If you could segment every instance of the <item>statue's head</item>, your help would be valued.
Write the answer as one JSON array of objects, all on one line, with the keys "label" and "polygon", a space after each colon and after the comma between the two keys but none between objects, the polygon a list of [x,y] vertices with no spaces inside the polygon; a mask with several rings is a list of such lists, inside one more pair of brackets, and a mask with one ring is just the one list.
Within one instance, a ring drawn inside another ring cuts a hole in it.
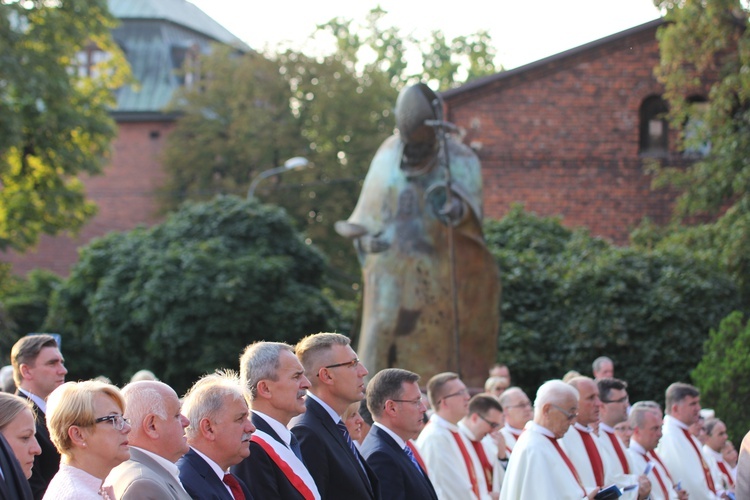
[{"label": "statue's head", "polygon": [[400,93],[396,103],[396,125],[404,144],[435,142],[435,132],[433,127],[425,125],[425,121],[437,119],[435,106],[441,106],[438,96],[425,84],[421,83],[404,88]]}]

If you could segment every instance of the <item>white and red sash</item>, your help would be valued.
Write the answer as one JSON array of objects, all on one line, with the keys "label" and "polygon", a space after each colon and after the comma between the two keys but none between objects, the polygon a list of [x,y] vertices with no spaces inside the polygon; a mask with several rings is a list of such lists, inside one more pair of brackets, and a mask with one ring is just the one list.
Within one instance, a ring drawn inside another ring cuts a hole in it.
[{"label": "white and red sash", "polygon": [[304,465],[291,450],[263,431],[257,430],[252,435],[251,440],[261,447],[287,478],[306,500],[321,500],[320,495],[313,479]]}]

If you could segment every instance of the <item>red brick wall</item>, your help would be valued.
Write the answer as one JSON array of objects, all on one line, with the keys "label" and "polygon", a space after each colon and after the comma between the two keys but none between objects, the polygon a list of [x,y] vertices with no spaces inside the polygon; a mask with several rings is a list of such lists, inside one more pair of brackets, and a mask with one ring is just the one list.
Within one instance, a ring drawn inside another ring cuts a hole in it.
[{"label": "red brick wall", "polygon": [[28,251],[23,255],[13,252],[2,255],[0,260],[12,262],[14,273],[23,274],[36,267],[48,269],[65,276],[77,259],[77,249],[92,239],[112,231],[130,230],[140,224],[152,224],[158,220],[156,203],[153,194],[164,178],[159,157],[167,136],[174,126],[171,122],[118,123],[118,136],[113,143],[111,162],[105,167],[102,175],[84,179],[88,197],[98,204],[98,213],[81,231],[75,238],[66,235],[54,237],[43,236],[36,248]]},{"label": "red brick wall", "polygon": [[[646,215],[656,222],[664,222],[670,217],[673,194],[664,191],[656,192],[650,190],[651,179],[639,154],[639,109],[645,97],[661,94],[662,88],[652,75],[659,60],[658,46],[653,28],[616,40],[598,44],[569,56],[559,56],[512,71],[484,86],[446,96],[448,119],[466,131],[465,143],[482,145],[477,153],[483,165],[485,217],[501,218],[516,201],[540,215],[562,215],[564,225],[572,227],[585,226],[595,235],[603,236],[619,244],[626,244],[628,232]],[[674,136],[670,133],[670,147]]]}]

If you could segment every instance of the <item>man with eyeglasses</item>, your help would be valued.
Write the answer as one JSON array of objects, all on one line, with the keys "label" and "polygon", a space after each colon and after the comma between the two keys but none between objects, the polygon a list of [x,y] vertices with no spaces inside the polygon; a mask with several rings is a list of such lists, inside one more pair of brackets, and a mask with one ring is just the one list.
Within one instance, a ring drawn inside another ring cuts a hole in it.
[{"label": "man with eyeglasses", "polygon": [[[502,408],[498,400],[493,394],[481,393],[472,397],[469,403],[468,415],[461,420],[458,425],[460,431],[471,443],[474,453],[472,457],[474,461],[477,477],[486,484],[486,491],[493,498],[498,498],[508,460],[504,441],[500,429],[504,423]],[[485,490],[480,488],[481,493]]]},{"label": "man with eyeglasses", "polygon": [[[596,487],[603,488],[615,483],[622,489],[629,488],[623,493],[633,498],[639,483],[634,476],[619,476],[615,473],[614,464],[610,463],[600,446],[598,437],[593,433],[593,425],[598,424],[602,405],[597,384],[593,379],[583,376],[571,378],[568,384],[577,389],[579,396],[578,404],[579,408],[576,421],[560,442],[578,471],[584,485],[588,490]],[[645,495],[640,498],[644,498],[649,494],[647,490]],[[648,486],[644,484],[644,489],[648,490]]]},{"label": "man with eyeglasses", "polygon": [[363,400],[365,393],[364,377],[369,373],[350,345],[350,338],[334,333],[318,333],[304,338],[296,345],[295,352],[304,369],[310,384],[305,403],[306,411],[291,429],[299,443],[303,460],[315,482],[322,499],[361,500],[381,498],[379,480],[353,443],[341,416],[351,404]]},{"label": "man with eyeglasses", "polygon": [[534,405],[534,420],[527,424],[515,447],[510,459],[501,490],[500,500],[557,499],[555,500],[593,499],[600,488],[585,489],[577,470],[557,440],[564,436],[577,416],[578,406],[578,392],[575,388],[560,380],[551,380],[546,382],[538,389]]},{"label": "man with eyeglasses", "polygon": [[424,426],[423,417],[426,410],[418,384],[419,375],[403,369],[392,368],[379,371],[367,385],[367,406],[372,416],[374,423],[362,445],[361,453],[380,480],[382,498],[390,500],[434,500],[438,498],[427,472],[419,462],[410,441],[418,435]]},{"label": "man with eyeglasses", "polygon": [[[643,470],[635,469],[627,453],[627,447],[615,432],[615,426],[627,420],[628,415],[629,399],[627,391],[627,383],[621,380],[613,378],[601,378],[596,381],[601,402],[598,443],[604,462],[608,464],[609,475],[605,480],[621,485],[638,483],[637,498],[642,499],[647,498],[651,490],[651,484],[647,477],[643,475]],[[636,496],[636,490],[630,490],[623,495],[626,498]]]},{"label": "man with eyeglasses", "polygon": [[505,424],[500,431],[503,436],[508,457],[512,454],[512,451],[526,424],[533,419],[533,408],[530,400],[524,391],[517,387],[510,387],[498,399],[503,411]]},{"label": "man with eyeglasses", "polygon": [[474,453],[470,440],[461,433],[458,426],[459,421],[467,415],[470,397],[466,386],[454,372],[444,372],[434,376],[428,381],[427,392],[429,400],[434,412],[424,429],[417,438],[417,445],[422,455],[438,496],[442,500],[485,500],[490,498],[483,477],[478,474],[472,457]]}]

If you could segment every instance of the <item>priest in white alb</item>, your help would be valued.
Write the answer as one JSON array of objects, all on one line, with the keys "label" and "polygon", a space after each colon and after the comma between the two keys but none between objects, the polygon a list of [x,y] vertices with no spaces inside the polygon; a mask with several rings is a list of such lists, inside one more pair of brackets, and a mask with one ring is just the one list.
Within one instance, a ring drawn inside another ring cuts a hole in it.
[{"label": "priest in white alb", "polygon": [[507,454],[510,455],[527,422],[531,421],[533,417],[533,408],[530,400],[524,391],[517,387],[511,387],[503,392],[499,397],[499,401],[503,409],[505,424],[500,430],[504,439]]}]

